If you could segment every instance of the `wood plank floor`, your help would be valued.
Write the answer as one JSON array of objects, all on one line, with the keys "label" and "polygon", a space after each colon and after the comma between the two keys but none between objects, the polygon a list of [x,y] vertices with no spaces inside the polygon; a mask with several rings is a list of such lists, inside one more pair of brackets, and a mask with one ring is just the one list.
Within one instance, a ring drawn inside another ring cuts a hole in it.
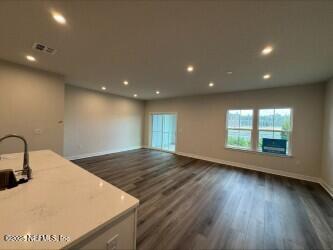
[{"label": "wood plank floor", "polygon": [[333,201],[329,195],[321,186],[317,184],[258,172],[246,170],[147,149],[142,149],[78,160],[73,162],[139,199],[137,249],[289,249],[333,249]]}]

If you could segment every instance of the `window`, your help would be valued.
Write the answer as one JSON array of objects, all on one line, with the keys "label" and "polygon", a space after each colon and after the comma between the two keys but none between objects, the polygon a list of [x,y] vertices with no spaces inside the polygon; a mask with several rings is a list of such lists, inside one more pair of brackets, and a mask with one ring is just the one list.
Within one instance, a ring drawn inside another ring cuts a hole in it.
[{"label": "window", "polygon": [[[260,109],[255,111],[251,109],[241,110],[228,110],[227,114],[226,131],[226,140],[225,144],[227,148],[232,148],[248,150],[255,150],[259,152],[263,152],[263,141],[265,141],[264,150],[267,153],[283,155],[291,155],[291,151],[292,141],[291,141],[293,129],[292,127],[293,113],[291,108],[271,108],[269,109]],[[253,123],[258,128],[253,130]],[[280,139],[278,140],[269,140],[271,139]]]},{"label": "window", "polygon": [[226,143],[227,147],[237,148],[244,149],[252,149],[252,138],[253,116],[253,110],[229,110],[227,114],[227,136]]},{"label": "window", "polygon": [[262,151],[263,138],[274,139],[285,139],[287,142],[287,154],[290,154],[290,141],[292,130],[292,112],[290,108],[283,108],[279,109],[259,109],[258,130],[258,151]]}]

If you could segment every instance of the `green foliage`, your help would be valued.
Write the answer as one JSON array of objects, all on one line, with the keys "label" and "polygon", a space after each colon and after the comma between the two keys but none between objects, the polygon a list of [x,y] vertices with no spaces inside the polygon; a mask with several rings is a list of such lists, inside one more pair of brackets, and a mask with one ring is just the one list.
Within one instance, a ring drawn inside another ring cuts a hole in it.
[{"label": "green foliage", "polygon": [[285,120],[282,126],[282,130],[283,130],[281,133],[282,140],[283,139],[287,140],[289,139],[290,123],[290,122],[286,120],[286,122]]},{"label": "green foliage", "polygon": [[245,139],[246,138],[241,137],[229,136],[228,139],[228,145],[233,146],[241,147],[245,148],[249,148],[251,146],[250,141]]},{"label": "green foliage", "polygon": [[[234,135],[229,135],[227,144],[230,146],[232,146],[244,148],[249,148],[251,147],[251,143],[250,140],[240,136]],[[268,138],[278,138],[284,139],[288,141],[289,141],[289,136],[290,130],[291,128],[289,119],[285,119],[283,122],[282,127],[282,131],[280,132],[276,132],[274,133],[279,133],[274,135],[273,136],[273,131],[271,136],[268,136]],[[262,138],[261,138],[258,143],[259,148],[263,147],[262,146]],[[267,138],[267,134],[266,136],[262,135],[266,138]],[[278,135],[280,133],[280,136]]]}]

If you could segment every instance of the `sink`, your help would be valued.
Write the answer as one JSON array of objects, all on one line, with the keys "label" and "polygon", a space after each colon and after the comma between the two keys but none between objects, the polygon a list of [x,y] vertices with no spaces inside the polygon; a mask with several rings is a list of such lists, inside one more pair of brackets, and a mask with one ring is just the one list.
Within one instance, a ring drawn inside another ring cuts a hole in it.
[{"label": "sink", "polygon": [[28,180],[23,178],[18,180],[17,180],[16,176],[18,176],[14,173],[22,172],[21,170],[19,171],[14,171],[11,169],[3,169],[5,170],[0,170],[0,191],[2,190],[9,189],[13,188],[19,185],[19,184],[27,182]]},{"label": "sink", "polygon": [[3,169],[5,170],[0,170],[0,190],[7,189],[9,189],[17,186],[18,184],[13,170],[11,169]]}]

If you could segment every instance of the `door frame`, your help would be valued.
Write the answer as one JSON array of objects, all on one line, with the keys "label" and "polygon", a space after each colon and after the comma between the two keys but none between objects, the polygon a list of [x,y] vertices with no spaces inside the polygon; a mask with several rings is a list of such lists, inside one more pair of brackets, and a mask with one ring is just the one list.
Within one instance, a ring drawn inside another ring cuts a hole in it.
[{"label": "door frame", "polygon": [[[177,151],[178,132],[178,113],[176,112],[149,112],[149,123],[148,140],[149,140],[148,144],[148,148],[151,149],[157,150],[170,153],[176,153]],[[152,147],[152,115],[164,115],[167,114],[175,115],[176,119],[176,123],[175,140],[175,151],[165,150],[166,149]]]}]

